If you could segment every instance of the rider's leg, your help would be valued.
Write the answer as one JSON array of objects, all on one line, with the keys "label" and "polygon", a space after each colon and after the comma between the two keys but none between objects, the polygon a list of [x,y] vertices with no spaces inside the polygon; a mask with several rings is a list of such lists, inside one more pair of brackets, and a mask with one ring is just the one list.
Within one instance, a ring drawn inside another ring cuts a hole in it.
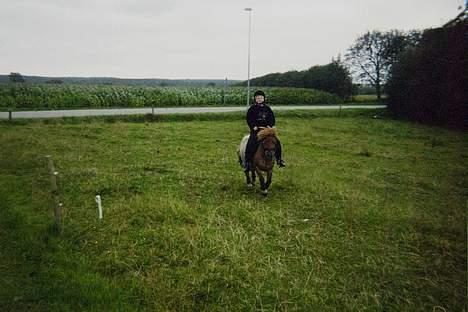
[{"label": "rider's leg", "polygon": [[282,148],[281,143],[278,138],[277,140],[277,144],[275,152],[275,157],[280,168],[281,167],[285,167],[286,164],[282,158]]},{"label": "rider's leg", "polygon": [[255,153],[256,147],[257,145],[256,134],[255,132],[251,132],[249,139],[247,143],[246,149],[245,153],[246,153],[245,158],[246,160],[245,167],[246,165],[245,169],[249,169],[249,165],[252,161],[253,160],[253,156]]}]

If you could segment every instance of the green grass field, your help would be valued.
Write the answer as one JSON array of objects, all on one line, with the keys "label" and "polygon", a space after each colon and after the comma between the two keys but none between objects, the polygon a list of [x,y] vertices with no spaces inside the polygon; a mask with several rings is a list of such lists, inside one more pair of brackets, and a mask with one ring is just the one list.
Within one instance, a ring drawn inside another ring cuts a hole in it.
[{"label": "green grass field", "polygon": [[[467,134],[382,118],[374,120],[375,111],[343,111],[341,118],[334,112],[278,112],[277,121],[288,167],[275,171],[268,198],[246,187],[236,156],[237,145],[247,129],[242,114],[183,116],[167,116],[152,122],[142,117],[96,118],[0,123],[0,311],[125,311],[129,310],[174,311],[464,311],[466,295],[467,150]],[[60,196],[64,204],[64,230],[61,235],[55,234],[46,162],[43,155],[53,155],[59,175]],[[97,193],[103,197],[104,219],[99,222],[94,198]]]}]

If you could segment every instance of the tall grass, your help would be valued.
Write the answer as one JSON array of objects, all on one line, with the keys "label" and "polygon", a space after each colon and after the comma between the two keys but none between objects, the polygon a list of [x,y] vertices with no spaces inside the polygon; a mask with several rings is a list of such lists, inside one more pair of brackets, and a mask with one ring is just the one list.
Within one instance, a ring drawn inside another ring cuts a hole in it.
[{"label": "tall grass", "polygon": [[[338,118],[330,112],[293,112],[278,116],[278,125],[288,167],[275,171],[269,198],[263,198],[258,190],[248,190],[236,158],[237,145],[247,129],[239,114],[229,114],[223,121],[201,116],[184,121],[167,117],[160,122],[129,122],[124,119],[95,119],[0,123],[0,251],[0,310],[61,310],[111,311],[118,310],[176,311],[317,311],[326,310],[359,311],[364,310],[387,311],[464,311],[466,299],[466,187],[468,180],[466,134],[384,119],[374,119],[375,112],[345,112]],[[64,233],[59,237],[50,229],[53,222],[46,163],[42,157],[53,154],[59,174],[60,197],[64,203]],[[103,198],[104,220],[98,221],[94,199],[97,193]]]}]

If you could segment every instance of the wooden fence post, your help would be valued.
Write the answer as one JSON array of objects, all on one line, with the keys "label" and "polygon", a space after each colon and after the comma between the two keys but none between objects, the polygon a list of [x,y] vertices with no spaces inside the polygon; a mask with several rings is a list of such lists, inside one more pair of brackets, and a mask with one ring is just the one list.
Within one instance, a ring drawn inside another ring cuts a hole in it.
[{"label": "wooden fence post", "polygon": [[50,177],[51,185],[51,193],[53,197],[54,203],[54,208],[55,224],[57,229],[60,234],[62,230],[62,224],[61,220],[62,216],[62,203],[60,203],[57,184],[57,178],[58,172],[55,171],[55,169],[52,157],[49,155],[46,157],[48,161],[48,165]]},{"label": "wooden fence post", "polygon": [[13,120],[12,119],[12,110],[11,109],[7,112],[9,113],[8,117],[9,115],[9,121]]}]

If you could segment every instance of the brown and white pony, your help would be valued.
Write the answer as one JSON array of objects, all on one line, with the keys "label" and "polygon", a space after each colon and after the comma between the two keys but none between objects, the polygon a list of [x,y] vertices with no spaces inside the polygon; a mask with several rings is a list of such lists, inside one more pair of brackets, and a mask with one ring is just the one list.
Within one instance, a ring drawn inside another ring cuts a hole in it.
[{"label": "brown and white pony", "polygon": [[[257,134],[257,138],[259,142],[258,147],[253,157],[253,160],[249,170],[244,170],[246,178],[247,185],[251,187],[255,185],[256,174],[258,175],[263,195],[268,195],[268,189],[271,183],[274,164],[275,162],[275,153],[277,142],[277,133],[275,128],[262,128]],[[245,161],[245,149],[250,135],[246,135],[241,141],[238,151],[239,161],[242,168]],[[262,173],[265,172],[267,176],[266,181]],[[250,171],[251,177],[249,174]]]}]

